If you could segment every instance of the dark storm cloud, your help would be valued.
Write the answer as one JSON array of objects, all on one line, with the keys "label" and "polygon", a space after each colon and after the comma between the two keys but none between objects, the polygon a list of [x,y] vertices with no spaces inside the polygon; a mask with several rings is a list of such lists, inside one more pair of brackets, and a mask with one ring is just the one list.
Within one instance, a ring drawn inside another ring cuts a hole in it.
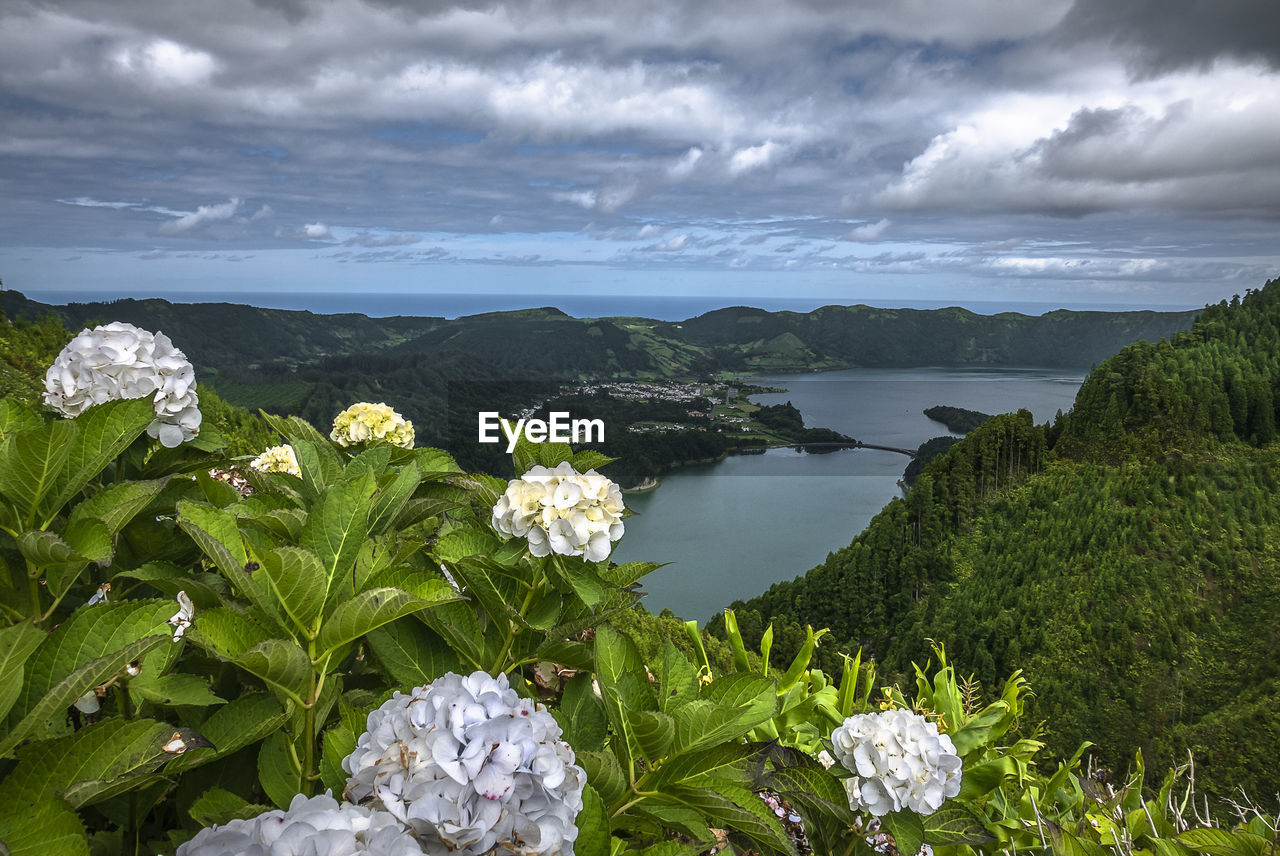
[{"label": "dark storm cloud", "polygon": [[1131,59],[1134,69],[1147,76],[1190,66],[1206,68],[1220,58],[1265,62],[1272,68],[1280,68],[1280,5],[1272,0],[1187,0],[1183,3],[1164,0],[1077,0],[1061,25],[1064,37],[1096,39],[1134,50]]}]

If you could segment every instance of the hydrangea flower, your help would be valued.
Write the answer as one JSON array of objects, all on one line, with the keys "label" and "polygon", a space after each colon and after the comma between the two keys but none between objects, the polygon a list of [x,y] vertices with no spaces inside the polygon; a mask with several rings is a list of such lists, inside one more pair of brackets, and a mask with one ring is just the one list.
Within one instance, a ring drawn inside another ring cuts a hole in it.
[{"label": "hydrangea flower", "polygon": [[961,787],[962,763],[950,738],[938,732],[936,724],[911,711],[900,709],[848,717],[830,736],[837,761],[855,775],[844,780],[852,808],[880,816],[907,808],[921,815],[928,815],[939,809],[945,800],[956,795]]},{"label": "hydrangea flower", "polygon": [[353,405],[340,413],[335,419],[330,438],[344,447],[377,439],[408,449],[414,446],[413,425],[386,404],[362,402]]},{"label": "hydrangea flower", "polygon": [[162,333],[153,334],[127,323],[114,323],[83,330],[64,347],[46,373],[44,401],[67,417],[76,417],[89,408],[109,401],[153,397],[156,417],[147,428],[148,434],[170,449],[197,436],[201,421],[193,368],[182,352]]},{"label": "hydrangea flower", "polygon": [[540,557],[554,553],[570,556],[584,556],[588,561],[599,562],[607,558],[613,545],[624,533],[623,513],[625,509],[620,488],[610,480],[593,470],[581,475],[567,462],[562,462],[554,470],[535,465],[519,479],[511,480],[506,491],[493,508],[492,526],[505,537],[527,537],[531,554]]},{"label": "hydrangea flower", "polygon": [[233,820],[224,825],[206,828],[177,849],[176,856],[297,856],[302,853],[320,856],[349,856],[366,853],[382,856],[421,856],[422,849],[410,831],[388,813],[348,803],[340,803],[327,793],[316,797],[296,796],[286,811],[274,810],[247,820]]},{"label": "hydrangea flower", "polygon": [[296,476],[302,476],[293,448],[288,444],[284,444],[267,448],[249,464],[252,469],[263,472],[287,473]]},{"label": "hydrangea flower", "polygon": [[349,775],[344,797],[359,804],[375,804],[413,828],[427,853],[437,856],[452,854],[515,853],[524,856],[571,856],[577,835],[576,816],[581,809],[585,775],[551,714],[540,704],[518,697],[503,674],[495,678],[479,670],[466,678],[451,672],[407,695],[398,692],[367,718],[367,731],[342,765]]}]

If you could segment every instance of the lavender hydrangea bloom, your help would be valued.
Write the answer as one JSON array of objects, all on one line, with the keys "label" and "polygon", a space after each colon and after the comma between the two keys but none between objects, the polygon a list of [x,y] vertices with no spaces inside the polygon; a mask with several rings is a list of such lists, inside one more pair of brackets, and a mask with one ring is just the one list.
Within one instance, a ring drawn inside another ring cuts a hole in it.
[{"label": "lavender hydrangea bloom", "polygon": [[576,817],[581,808],[585,776],[553,717],[543,706],[517,696],[504,674],[494,678],[482,671],[466,677],[450,673],[407,695],[398,693],[367,717],[368,731],[360,737],[355,751],[342,762],[350,776],[344,796],[355,803],[379,805],[415,830],[426,852],[435,856],[454,854],[515,853],[524,856],[571,856],[577,835]]},{"label": "lavender hydrangea bloom", "polygon": [[938,732],[937,726],[923,716],[908,710],[891,710],[877,713],[851,716],[832,732],[831,739],[837,760],[855,775],[844,780],[851,807],[879,816],[906,808],[922,815],[932,814],[948,799],[958,794],[961,785],[962,763],[950,738]]},{"label": "lavender hydrangea bloom", "polygon": [[353,856],[366,853],[381,856],[422,856],[422,848],[412,832],[388,813],[348,803],[339,803],[328,793],[314,797],[296,796],[286,811],[274,810],[247,820],[234,820],[224,825],[204,829],[191,840],[178,848],[176,856]]},{"label": "lavender hydrangea bloom", "polygon": [[113,323],[81,331],[60,353],[46,373],[44,402],[68,417],[76,417],[89,408],[109,401],[153,397],[155,417],[146,432],[170,449],[197,436],[201,421],[193,368],[182,352],[162,333],[153,334],[127,323]]}]

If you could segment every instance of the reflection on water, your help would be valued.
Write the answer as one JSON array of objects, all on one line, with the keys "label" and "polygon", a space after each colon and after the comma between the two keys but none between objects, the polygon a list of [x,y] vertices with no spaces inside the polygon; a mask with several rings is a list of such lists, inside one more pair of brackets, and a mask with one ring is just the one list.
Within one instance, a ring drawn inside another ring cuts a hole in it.
[{"label": "reflection on water", "polygon": [[[899,490],[898,481],[909,458],[896,453],[862,449],[814,455],[779,448],[762,455],[734,456],[716,464],[690,466],[665,475],[657,491],[626,496],[628,506],[636,511],[613,557],[619,562],[643,560],[673,563],[644,578],[645,604],[653,613],[669,607],[678,615],[703,621],[733,600],[758,594],[774,581],[793,578],[825,560],[828,553],[846,545]],[[940,403],[997,414],[1027,407],[1041,423],[1069,407],[1084,376],[1052,369],[858,369],[818,374],[762,376],[751,381],[757,385],[787,388],[787,393],[754,396],[752,400],[766,405],[791,400],[811,427],[829,427],[869,443],[913,448],[930,438],[948,433],[946,427],[923,416],[922,409]]]}]

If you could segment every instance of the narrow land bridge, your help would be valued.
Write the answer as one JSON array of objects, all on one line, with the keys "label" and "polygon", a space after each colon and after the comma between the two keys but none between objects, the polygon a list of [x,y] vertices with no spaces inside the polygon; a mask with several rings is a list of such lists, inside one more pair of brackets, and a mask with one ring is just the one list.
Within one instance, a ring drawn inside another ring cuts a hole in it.
[{"label": "narrow land bridge", "polygon": [[762,451],[767,448],[794,448],[799,449],[820,448],[862,448],[888,451],[898,453],[912,457],[916,456],[917,450],[861,442],[856,440],[844,442],[819,442],[780,444],[766,447],[744,447],[744,451],[757,448]]}]

